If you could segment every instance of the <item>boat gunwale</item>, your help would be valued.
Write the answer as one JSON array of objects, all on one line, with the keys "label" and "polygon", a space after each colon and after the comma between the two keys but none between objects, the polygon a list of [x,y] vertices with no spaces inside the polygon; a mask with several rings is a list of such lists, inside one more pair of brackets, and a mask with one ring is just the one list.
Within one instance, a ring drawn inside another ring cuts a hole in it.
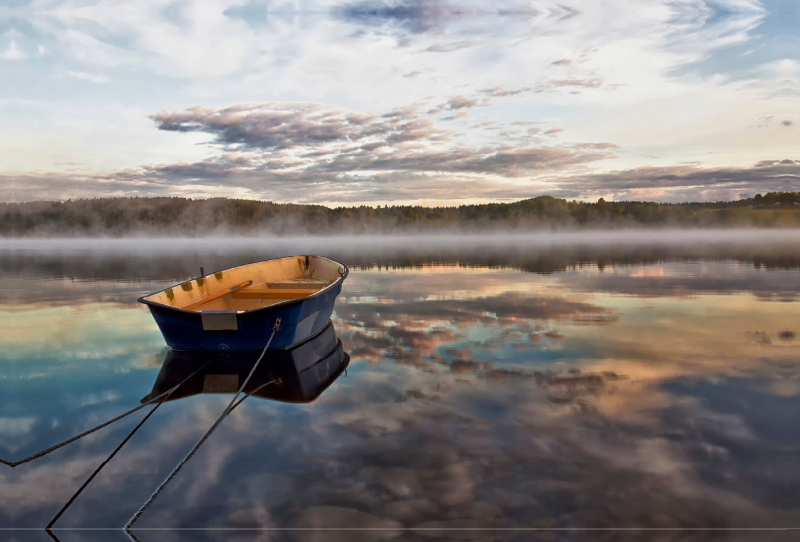
[{"label": "boat gunwale", "polygon": [[[325,287],[307,296],[295,299],[291,299],[262,307],[241,311],[237,311],[237,314],[248,314],[277,307],[282,307],[297,303],[301,303],[307,300],[315,298],[321,295],[338,284],[341,284],[349,274],[349,268],[344,264],[323,256],[309,254],[304,256],[325,259],[338,265],[344,269],[344,273],[338,278]],[[147,299],[147,298],[164,292],[169,289],[174,288],[185,282],[189,282],[202,277],[196,277],[188,281],[184,281],[138,298],[137,302],[147,305],[192,314],[200,315],[203,311],[199,311],[168,305]],[[226,271],[257,264],[298,257],[297,255],[292,255],[253,262],[209,273],[203,276],[202,278]]]}]

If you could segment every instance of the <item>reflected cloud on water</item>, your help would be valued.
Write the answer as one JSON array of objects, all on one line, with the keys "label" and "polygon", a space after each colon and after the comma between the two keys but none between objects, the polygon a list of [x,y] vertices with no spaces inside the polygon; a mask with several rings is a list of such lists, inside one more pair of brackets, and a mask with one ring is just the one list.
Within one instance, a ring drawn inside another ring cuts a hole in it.
[{"label": "reflected cloud on water", "polygon": [[[353,272],[339,300],[319,360],[296,373],[312,377],[309,389],[300,376],[291,395],[270,384],[262,389],[269,401],[249,399],[235,410],[136,526],[144,528],[312,528],[363,527],[384,529],[357,534],[364,539],[421,536],[459,537],[451,529],[482,528],[476,536],[521,539],[525,533],[490,529],[517,528],[629,527],[708,528],[798,526],[800,437],[791,419],[800,406],[800,339],[794,300],[800,286],[795,269],[754,265],[752,258],[675,258],[668,252],[660,258],[600,265],[567,259],[563,272],[525,273],[513,262],[496,266],[429,262],[411,266],[365,266]],[[72,303],[35,298],[36,311],[63,310],[66,320],[85,311],[105,310],[103,319],[73,319],[76,333],[101,353],[107,348],[99,337],[109,333],[119,347],[118,357],[76,356],[67,364],[55,360],[64,345],[48,334],[14,344],[0,356],[0,386],[7,392],[0,413],[3,459],[22,457],[119,414],[174,385],[208,360],[165,350],[156,331],[142,332],[150,324],[145,311],[114,300],[114,282],[89,282],[110,293],[104,302],[82,288],[88,283],[59,280],[65,291],[75,287]],[[232,354],[213,362],[155,414],[59,521],[63,527],[117,527],[124,524],[223,410],[252,361]],[[43,526],[137,422],[134,416],[27,465],[0,469],[0,524],[18,527]],[[353,533],[271,531],[264,539],[355,539]],[[292,380],[268,364],[259,373],[259,383]],[[555,539],[596,538],[596,533],[554,531]],[[0,310],[5,322],[12,322],[20,300]],[[44,281],[16,277],[28,292]],[[114,324],[122,314],[139,315],[122,326]],[[175,540],[212,537],[174,532]],[[143,530],[140,540],[163,539]],[[121,300],[132,282],[119,283]],[[160,283],[154,276],[141,286]]]},{"label": "reflected cloud on water", "polygon": [[[319,397],[347,368],[350,358],[345,352],[332,324],[329,324],[303,342],[290,348],[267,353],[257,352],[222,352],[216,353],[167,351],[151,392],[140,400],[141,407],[131,409],[121,417],[117,416],[81,434],[26,457],[4,461],[8,467],[15,469],[21,466],[23,471],[34,462],[47,461],[51,453],[58,453],[68,446],[75,447],[95,439],[95,432],[132,414],[142,407],[157,405],[150,414],[163,404],[176,401],[200,394],[233,394],[239,391],[243,394],[237,402],[231,404],[230,413],[250,397],[288,403],[310,403]],[[111,393],[97,395],[77,407],[91,406],[122,398]],[[36,418],[17,419],[19,423],[29,420],[30,424],[18,423],[18,433],[29,433]],[[13,424],[7,423],[2,428],[11,438],[15,437]]]}]

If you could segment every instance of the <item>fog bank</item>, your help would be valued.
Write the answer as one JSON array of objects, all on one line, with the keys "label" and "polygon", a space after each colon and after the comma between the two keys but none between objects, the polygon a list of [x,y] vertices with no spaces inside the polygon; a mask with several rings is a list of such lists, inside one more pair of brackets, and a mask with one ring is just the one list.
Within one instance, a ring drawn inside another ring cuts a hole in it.
[{"label": "fog bank", "polygon": [[767,269],[800,269],[800,236],[796,230],[664,230],[639,232],[631,230],[596,231],[588,231],[491,234],[306,237],[255,237],[172,239],[161,238],[87,239],[34,239],[0,240],[0,275],[6,288],[13,287],[12,279],[32,276],[86,280],[178,281],[197,276],[201,266],[208,272],[268,259],[301,254],[314,254],[332,258],[354,269],[387,268],[416,268],[432,265],[458,265],[472,267],[512,268],[534,273],[553,273],[574,267],[591,266],[599,267],[645,265],[668,261],[735,261]]},{"label": "fog bank", "polygon": [[291,254],[347,250],[361,253],[405,250],[418,251],[459,248],[470,249],[498,247],[559,248],[573,246],[695,246],[800,245],[800,230],[794,229],[695,229],[544,231],[524,233],[509,231],[499,231],[488,233],[437,233],[327,236],[321,235],[292,236],[262,235],[249,237],[235,236],[213,236],[198,238],[148,237],[100,238],[0,238],[0,251],[65,252],[80,251],[162,253],[189,252],[239,252],[243,250],[266,250],[270,253],[284,251]]}]

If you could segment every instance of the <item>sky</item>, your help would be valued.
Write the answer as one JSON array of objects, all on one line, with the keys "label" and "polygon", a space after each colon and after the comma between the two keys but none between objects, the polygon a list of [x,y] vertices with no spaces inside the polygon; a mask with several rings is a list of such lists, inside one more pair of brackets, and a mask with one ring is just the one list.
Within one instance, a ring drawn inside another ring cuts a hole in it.
[{"label": "sky", "polygon": [[314,2],[265,2],[258,0],[4,0],[0,5],[0,202],[117,196],[230,197],[335,206],[420,204],[431,206],[518,200],[543,195],[585,200],[717,201],[737,199],[771,191],[800,191],[800,11],[795,0],[666,0],[528,1],[323,0]]}]

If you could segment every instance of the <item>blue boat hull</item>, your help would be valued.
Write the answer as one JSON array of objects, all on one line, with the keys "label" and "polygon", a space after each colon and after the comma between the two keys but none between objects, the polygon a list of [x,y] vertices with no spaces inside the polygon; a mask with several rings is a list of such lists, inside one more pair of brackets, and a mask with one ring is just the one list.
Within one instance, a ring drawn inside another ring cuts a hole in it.
[{"label": "blue boat hull", "polygon": [[237,314],[238,330],[210,331],[204,330],[201,313],[175,310],[171,308],[152,304],[148,305],[150,311],[161,331],[168,346],[175,350],[196,351],[247,350],[261,350],[267,344],[277,318],[281,320],[279,328],[268,349],[283,349],[302,341],[325,326],[331,318],[336,298],[341,291],[342,283],[340,282],[332,288],[318,295],[253,311]]}]

